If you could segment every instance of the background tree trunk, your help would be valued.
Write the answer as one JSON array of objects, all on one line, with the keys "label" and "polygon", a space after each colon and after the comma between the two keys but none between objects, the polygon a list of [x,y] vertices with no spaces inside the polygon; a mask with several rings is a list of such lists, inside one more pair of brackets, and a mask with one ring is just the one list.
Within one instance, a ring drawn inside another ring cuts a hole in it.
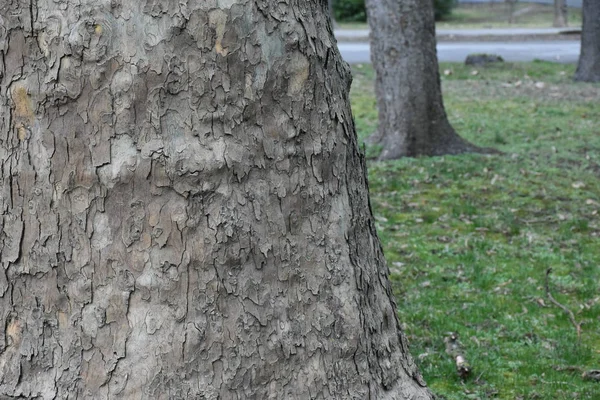
[{"label": "background tree trunk", "polygon": [[568,26],[568,19],[567,15],[568,9],[566,0],[554,0],[554,18],[553,27],[564,27]]},{"label": "background tree trunk", "polygon": [[600,82],[600,1],[592,0],[584,0],[582,5],[583,23],[581,39],[581,51],[577,69],[575,75],[575,80],[579,81],[594,82]]},{"label": "background tree trunk", "polygon": [[386,267],[369,208],[364,159],[359,154],[348,101],[349,71],[334,45],[325,2],[241,0],[171,2],[154,0],[138,1],[11,1],[1,0],[0,27],[0,281],[0,397],[55,399],[330,398],[367,399],[431,398],[410,355],[398,322]]},{"label": "background tree trunk", "polygon": [[333,27],[337,27],[337,22],[335,17],[334,4],[334,0],[328,0],[328,6],[329,14]]},{"label": "background tree trunk", "polygon": [[511,24],[515,23],[515,12],[516,4],[518,0],[505,0],[508,4],[508,23]]},{"label": "background tree trunk", "polygon": [[371,57],[376,73],[376,93],[379,112],[379,127],[371,142],[381,144],[383,149],[379,159],[391,159],[407,156],[454,154],[480,150],[460,138],[449,123],[443,104],[436,48],[433,2],[417,0],[367,0],[366,4],[369,24],[371,28]]}]

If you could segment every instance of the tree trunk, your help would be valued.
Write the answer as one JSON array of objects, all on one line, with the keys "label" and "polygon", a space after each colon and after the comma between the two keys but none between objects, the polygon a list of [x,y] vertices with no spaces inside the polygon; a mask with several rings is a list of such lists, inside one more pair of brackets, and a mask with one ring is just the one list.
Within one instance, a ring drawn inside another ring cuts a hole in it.
[{"label": "tree trunk", "polygon": [[600,82],[600,2],[596,0],[584,0],[582,5],[583,23],[581,39],[581,51],[577,69],[575,75],[575,80],[589,82]]},{"label": "tree trunk", "polygon": [[381,144],[383,148],[380,159],[393,159],[405,156],[454,154],[480,150],[459,137],[448,121],[442,98],[436,47],[433,2],[418,0],[366,0],[369,25],[371,29],[371,57],[376,73],[376,93],[379,112],[379,127],[371,142]]},{"label": "tree trunk", "polygon": [[334,4],[334,0],[328,0],[328,8],[329,14],[333,27],[336,28],[337,26],[337,22],[335,18]]},{"label": "tree trunk", "polygon": [[554,0],[554,20],[553,27],[564,27],[568,26],[568,22],[567,13],[568,10],[566,0]]},{"label": "tree trunk", "polygon": [[518,0],[505,0],[508,4],[508,23],[511,24],[515,23],[515,12],[516,4]]},{"label": "tree trunk", "polygon": [[400,329],[386,267],[369,208],[364,159],[360,156],[348,101],[350,75],[335,46],[325,2],[247,0],[189,1],[117,1],[68,0],[0,1],[0,265],[0,318],[0,397],[54,399],[272,399],[373,399],[432,398],[417,370]]}]

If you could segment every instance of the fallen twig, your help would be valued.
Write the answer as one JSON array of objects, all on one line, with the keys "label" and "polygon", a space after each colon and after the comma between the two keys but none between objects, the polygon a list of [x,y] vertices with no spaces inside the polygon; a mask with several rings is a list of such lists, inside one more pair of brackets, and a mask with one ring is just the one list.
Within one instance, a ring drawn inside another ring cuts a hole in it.
[{"label": "fallen twig", "polygon": [[600,382],[600,370],[590,369],[592,370],[585,370],[584,368],[577,366],[557,366],[552,367],[557,371],[573,371],[581,373],[582,379],[586,380],[590,380]]},{"label": "fallen twig", "polygon": [[464,381],[471,376],[472,370],[470,365],[464,356],[462,350],[462,346],[458,338],[458,333],[451,332],[444,340],[446,347],[446,353],[454,358],[457,373],[463,382]]},{"label": "fallen twig", "polygon": [[600,382],[600,370],[587,370],[589,371],[585,371],[582,375],[582,378],[585,380],[590,380],[598,382]]},{"label": "fallen twig", "polygon": [[578,366],[564,366],[557,365],[553,366],[553,369],[560,372],[564,371],[568,371],[572,372],[573,371],[583,373],[584,371],[584,369],[582,367]]},{"label": "fallen twig", "polygon": [[545,287],[546,294],[549,300],[556,306],[563,310],[568,316],[571,322],[576,329],[577,333],[578,341],[580,341],[581,333],[581,327],[582,323],[577,323],[574,315],[572,311],[565,306],[558,302],[552,295],[550,291],[549,284],[549,276],[552,272],[552,268],[548,268],[546,272]]}]

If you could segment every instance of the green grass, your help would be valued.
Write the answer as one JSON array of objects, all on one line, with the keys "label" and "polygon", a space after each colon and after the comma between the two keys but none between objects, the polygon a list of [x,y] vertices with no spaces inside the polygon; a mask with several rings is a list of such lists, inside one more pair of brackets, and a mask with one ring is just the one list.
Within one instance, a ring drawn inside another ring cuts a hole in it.
[{"label": "green grass", "polygon": [[[559,369],[574,366],[583,370],[600,368],[600,85],[572,83],[574,66],[536,62],[475,69],[457,64],[442,64],[442,79],[446,108],[451,122],[463,137],[481,146],[497,147],[505,154],[492,156],[474,155],[411,159],[369,164],[371,195],[378,228],[390,268],[401,321],[410,340],[412,353],[432,390],[444,399],[600,399],[600,383],[583,380],[579,371]],[[354,81],[351,96],[359,137],[363,139],[376,128],[377,120],[373,90],[373,71],[370,66],[354,66]],[[456,373],[453,360],[445,351],[444,340],[448,332],[457,332],[474,373],[463,383]],[[549,303],[544,288],[546,268],[554,269],[549,279],[553,296],[573,312],[578,322],[583,322],[580,340],[566,313]]]},{"label": "green grass", "polygon": [[[553,5],[548,5],[525,3],[517,4],[515,8],[514,19],[512,23],[509,23],[509,6],[503,1],[499,2],[486,4],[466,4],[460,5],[454,9],[450,15],[443,21],[438,22],[435,26],[439,29],[450,28],[492,28],[525,27],[552,27],[554,16]],[[581,10],[576,8],[568,8],[568,20],[569,26],[576,27],[580,27],[582,22]]]},{"label": "green grass", "polygon": [[[552,27],[554,15],[552,5],[547,5],[527,3],[517,4],[516,9],[516,15],[513,23],[509,23],[509,18],[508,7],[505,2],[499,0],[494,4],[462,4],[455,7],[450,15],[442,21],[436,22],[436,29],[450,29],[465,28],[463,29],[526,27],[533,28]],[[568,8],[568,23],[570,27],[581,27],[582,21],[581,9],[573,8]],[[344,29],[367,29],[369,24],[358,22],[339,22],[339,28]]]},{"label": "green grass", "polygon": [[338,22],[338,27],[341,29],[358,29],[356,30],[365,29],[369,29],[368,23],[364,22]]}]

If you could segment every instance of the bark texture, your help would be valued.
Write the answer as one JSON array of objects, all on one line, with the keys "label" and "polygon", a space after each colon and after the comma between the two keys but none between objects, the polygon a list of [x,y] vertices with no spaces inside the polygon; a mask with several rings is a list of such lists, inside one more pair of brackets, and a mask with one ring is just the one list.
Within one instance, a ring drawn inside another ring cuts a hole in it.
[{"label": "bark texture", "polygon": [[401,332],[385,264],[370,212],[364,159],[360,156],[348,101],[349,73],[334,44],[325,1],[208,0],[186,1],[0,0],[0,319],[0,397],[52,399],[430,399]]},{"label": "bark texture", "polygon": [[376,93],[379,112],[379,127],[371,142],[382,144],[383,149],[379,159],[393,159],[405,156],[456,154],[479,149],[460,138],[449,123],[443,104],[436,47],[433,1],[411,0],[366,0],[368,19],[371,29],[371,57],[376,73]]},{"label": "bark texture", "polygon": [[589,82],[600,82],[600,1],[596,0],[584,0],[582,5],[583,21],[581,40],[581,51],[577,69],[575,75],[575,80]]},{"label": "bark texture", "polygon": [[554,0],[554,18],[553,27],[564,27],[568,26],[568,11],[567,4],[566,0]]}]

